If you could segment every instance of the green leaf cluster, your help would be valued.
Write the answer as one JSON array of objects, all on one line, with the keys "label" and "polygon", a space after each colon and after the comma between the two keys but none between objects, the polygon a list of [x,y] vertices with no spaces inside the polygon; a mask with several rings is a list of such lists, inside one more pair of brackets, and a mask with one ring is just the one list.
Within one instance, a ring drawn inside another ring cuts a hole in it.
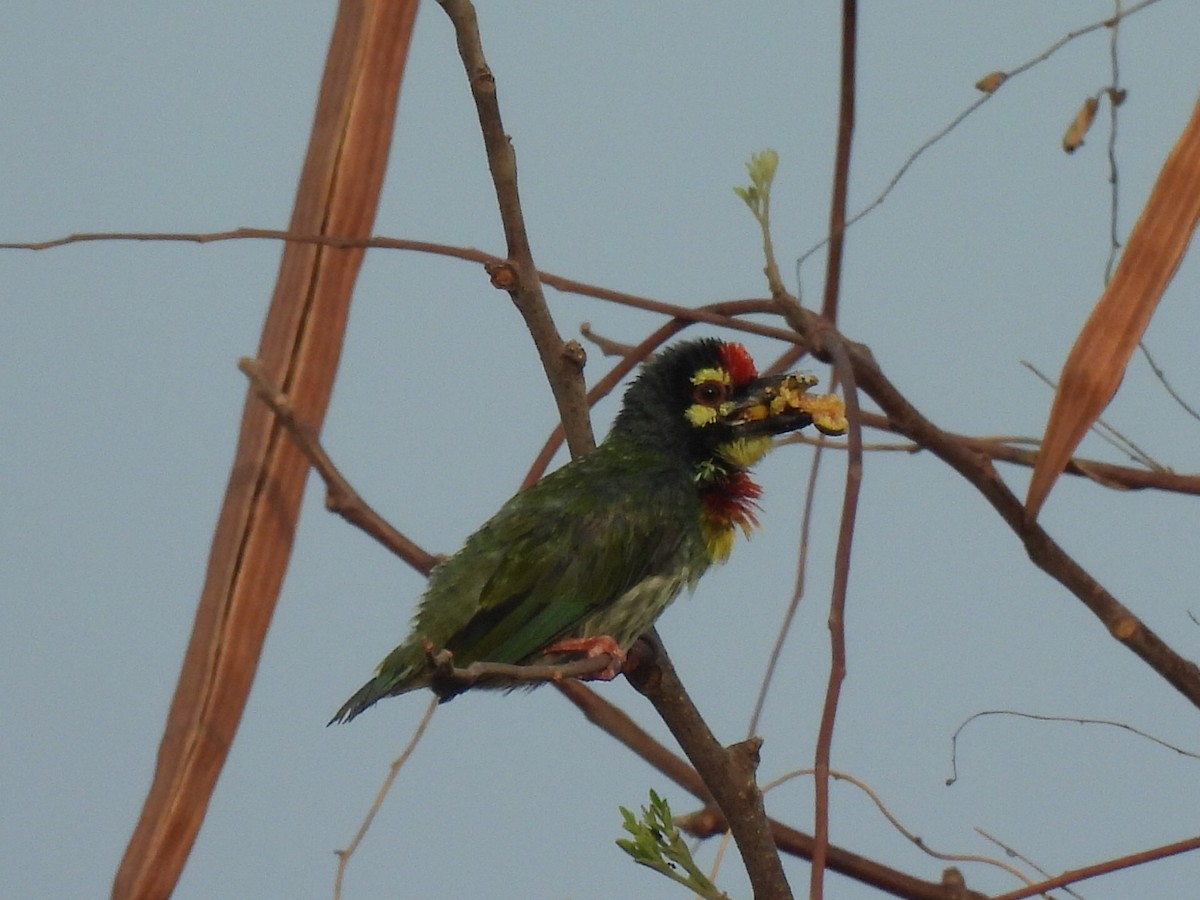
[{"label": "green leaf cluster", "polygon": [[640,820],[628,809],[621,807],[623,829],[633,837],[617,839],[615,843],[639,864],[646,866],[685,886],[707,900],[729,900],[728,896],[717,888],[696,865],[688,848],[674,821],[667,801],[651,789],[649,806],[642,807]]},{"label": "green leaf cluster", "polygon": [[759,225],[762,234],[765,263],[764,271],[773,298],[779,299],[787,296],[774,254],[770,231],[770,194],[779,161],[777,152],[768,148],[751,156],[746,165],[750,178],[751,185],[734,187],[734,191],[747,205]]}]

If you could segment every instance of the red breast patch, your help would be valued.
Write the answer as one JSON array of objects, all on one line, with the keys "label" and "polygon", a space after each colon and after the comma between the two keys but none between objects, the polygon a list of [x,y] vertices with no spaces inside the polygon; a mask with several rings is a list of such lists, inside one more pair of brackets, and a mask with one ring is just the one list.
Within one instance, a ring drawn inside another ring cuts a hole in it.
[{"label": "red breast patch", "polygon": [[738,526],[747,534],[759,524],[755,512],[758,506],[757,500],[761,495],[763,489],[744,472],[735,472],[706,486],[700,494],[709,520],[715,524],[727,527]]}]

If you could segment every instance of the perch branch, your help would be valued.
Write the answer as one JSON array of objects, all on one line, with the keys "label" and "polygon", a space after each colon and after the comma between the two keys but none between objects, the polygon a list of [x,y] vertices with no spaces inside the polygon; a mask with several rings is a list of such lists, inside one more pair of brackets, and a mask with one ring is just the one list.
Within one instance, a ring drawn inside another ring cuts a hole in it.
[{"label": "perch branch", "polygon": [[481,661],[474,662],[463,668],[453,666],[453,656],[446,650],[434,651],[430,649],[429,657],[435,669],[435,677],[438,684],[448,682],[468,686],[495,680],[513,681],[530,684],[549,682],[558,683],[573,679],[584,680],[611,680],[611,676],[603,675],[612,666],[619,666],[621,661],[606,652],[561,664],[531,665],[520,665]]}]

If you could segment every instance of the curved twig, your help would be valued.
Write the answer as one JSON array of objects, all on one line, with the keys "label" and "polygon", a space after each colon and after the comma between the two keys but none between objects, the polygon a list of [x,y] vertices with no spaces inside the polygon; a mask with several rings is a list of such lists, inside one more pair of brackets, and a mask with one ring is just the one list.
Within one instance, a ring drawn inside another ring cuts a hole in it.
[{"label": "curved twig", "polygon": [[1190,751],[1161,739],[1125,723],[1113,720],[1028,713],[1016,710],[997,709],[980,711],[968,717],[954,731],[951,738],[951,754],[952,774],[945,782],[948,786],[957,782],[957,742],[962,731],[975,720],[990,716],[1011,716],[1045,722],[1065,722],[1083,725],[1096,725],[1112,727],[1124,730],[1178,754],[1200,760],[1200,753]]},{"label": "curved twig", "polygon": [[[971,862],[989,865],[1002,869],[1028,885],[1034,881],[1016,868],[998,859],[976,854],[948,853],[931,848],[924,839],[904,825],[894,813],[888,808],[874,789],[864,781],[848,773],[831,769],[828,774],[831,778],[852,784],[867,795],[887,821],[895,830],[929,856],[943,861],[954,862]],[[816,769],[806,768],[786,773],[763,785],[762,791],[766,793],[783,784],[796,778],[816,775]]]}]

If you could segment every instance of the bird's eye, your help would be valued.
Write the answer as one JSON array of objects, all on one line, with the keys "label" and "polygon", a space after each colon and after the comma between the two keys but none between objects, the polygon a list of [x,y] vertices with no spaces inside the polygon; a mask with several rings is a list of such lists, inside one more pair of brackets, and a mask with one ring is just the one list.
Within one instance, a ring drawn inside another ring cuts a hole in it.
[{"label": "bird's eye", "polygon": [[695,385],[693,392],[693,400],[697,403],[710,407],[717,407],[728,399],[729,387],[721,381],[705,381]]}]

